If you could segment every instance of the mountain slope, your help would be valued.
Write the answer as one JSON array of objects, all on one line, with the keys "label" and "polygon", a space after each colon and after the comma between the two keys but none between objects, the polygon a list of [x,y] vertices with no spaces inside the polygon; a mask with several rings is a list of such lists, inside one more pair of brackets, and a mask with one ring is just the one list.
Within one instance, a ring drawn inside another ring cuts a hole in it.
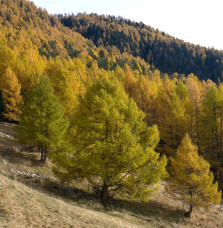
[{"label": "mountain slope", "polygon": [[78,14],[77,16],[73,15],[66,16],[58,15],[58,17],[62,24],[80,33],[85,37],[93,41],[94,44],[98,46],[115,46],[122,52],[127,52],[135,56],[139,56],[160,70],[165,73],[172,74],[176,72],[187,75],[192,72],[201,79],[211,79],[216,82],[218,82],[218,78],[222,79],[223,71],[223,51],[219,51],[212,48],[211,49],[196,45],[191,44],[175,38],[158,30],[153,29],[153,28],[142,23],[137,23],[120,17],[116,18],[113,16],[108,16],[93,14]]},{"label": "mountain slope", "polygon": [[[0,124],[0,220],[0,227],[14,228],[43,227],[53,227],[57,228],[66,227],[130,227],[164,227],[168,228],[173,227],[214,227],[223,227],[222,206],[213,207],[207,212],[199,208],[193,215],[191,219],[182,219],[182,203],[171,199],[163,192],[163,187],[146,203],[131,201],[119,200],[113,201],[108,209],[104,209],[95,197],[83,191],[80,187],[84,187],[84,183],[77,183],[71,186],[64,186],[56,180],[51,171],[51,165],[49,160],[45,166],[40,163],[37,153],[29,151],[27,146],[18,143],[13,140],[14,133],[12,125]],[[34,178],[30,173],[37,174]]]},{"label": "mountain slope", "polygon": [[[108,69],[106,59],[109,55],[110,59],[114,56],[119,59],[112,66],[119,64],[123,66],[127,58],[133,59],[131,55],[138,58],[137,62],[141,61],[144,66],[143,60],[157,68],[164,73],[172,74],[176,72],[187,75],[192,72],[202,80],[211,79],[216,82],[222,79],[223,71],[223,51],[215,50],[184,42],[169,35],[154,29],[142,23],[138,23],[127,20],[120,17],[116,18],[112,16],[103,16],[82,14],[66,16],[60,15],[57,16],[49,15],[46,10],[36,7],[34,3],[26,0],[0,0],[0,38],[1,42],[6,43],[16,53],[22,53],[31,47],[36,46],[41,56],[51,57],[54,58],[58,56],[62,58],[78,57],[80,53],[87,53],[97,60],[99,67]],[[100,60],[95,54],[95,50],[99,54]],[[96,49],[95,45],[101,47]],[[100,50],[103,50],[100,56]]]},{"label": "mountain slope", "polygon": [[41,55],[45,55],[47,57],[54,57],[59,56],[64,58],[68,56],[75,57],[79,52],[83,50],[87,47],[89,42],[76,32],[71,31],[70,29],[63,27],[57,18],[49,15],[46,10],[36,7],[34,3],[26,0],[0,0],[0,36],[2,41],[6,41],[9,47],[16,50],[21,51],[21,47],[25,45],[26,47],[31,44],[37,46],[38,49]]},{"label": "mountain slope", "polygon": [[104,211],[93,210],[82,207],[71,201],[69,202],[57,197],[42,193],[24,185],[16,181],[13,181],[0,174],[1,185],[0,190],[0,198],[1,196],[0,205],[0,227],[13,227],[20,228],[31,227],[53,227],[57,228],[66,227],[113,227],[153,227],[150,225],[145,225],[142,220],[136,219],[132,216],[125,216],[125,214],[119,213],[107,213]]},{"label": "mountain slope", "polygon": [[[74,58],[79,58],[90,67],[89,61],[93,63],[94,59],[99,68],[103,68],[106,70],[114,70],[118,66],[123,67],[126,62],[133,70],[138,69],[138,64],[145,74],[149,67],[149,65],[142,59],[138,57],[137,58],[127,53],[121,53],[116,47],[111,47],[107,50],[103,47],[97,48],[93,43],[93,42],[85,38],[79,33],[72,30],[63,25],[57,17],[52,15],[49,15],[47,11],[37,7],[34,3],[27,0],[0,0],[0,76],[5,70],[7,66],[10,66],[19,78],[22,73],[18,71],[25,71],[28,67],[24,66],[22,70],[19,63],[15,63],[16,56],[20,58],[22,62],[28,62],[33,64],[36,66],[31,67],[36,72],[32,72],[32,75],[42,74],[45,69],[39,70],[39,69],[44,68],[44,63],[46,60],[58,58],[63,59],[70,60]],[[29,75],[27,80],[31,80]]]}]

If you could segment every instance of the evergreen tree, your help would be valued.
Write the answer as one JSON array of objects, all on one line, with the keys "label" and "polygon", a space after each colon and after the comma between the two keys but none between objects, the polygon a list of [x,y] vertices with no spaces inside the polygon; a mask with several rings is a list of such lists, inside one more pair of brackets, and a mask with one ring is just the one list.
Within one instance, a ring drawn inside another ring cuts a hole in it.
[{"label": "evergreen tree", "polygon": [[182,141],[182,144],[178,148],[177,152],[176,157],[171,159],[171,175],[170,180],[166,188],[168,192],[172,194],[177,198],[188,204],[190,207],[189,211],[185,212],[185,217],[190,217],[192,212],[193,208],[197,206],[200,207],[208,207],[212,203],[216,204],[220,203],[221,199],[221,194],[218,190],[218,184],[213,182],[214,177],[210,170],[210,164],[197,154],[197,147],[192,144],[189,135],[187,134]]},{"label": "evergreen tree", "polygon": [[21,90],[21,86],[19,83],[17,78],[15,74],[11,69],[12,68],[8,67],[5,72],[0,78],[0,88],[2,95],[2,96],[4,103],[4,112],[3,114],[5,119],[9,121],[16,121],[18,120],[18,116],[20,113],[20,106],[22,98],[20,94]]},{"label": "evergreen tree", "polygon": [[64,137],[67,130],[68,124],[64,119],[64,115],[63,110],[58,98],[54,94],[53,88],[51,87],[50,82],[48,78],[42,75],[39,82],[33,86],[33,87],[26,95],[25,101],[22,114],[19,120],[19,125],[16,129],[17,133],[17,138],[20,142],[30,144],[38,147],[41,154],[41,162],[45,162],[49,151],[56,151],[63,142]]},{"label": "evergreen tree", "polygon": [[135,103],[127,97],[125,93],[115,84],[106,79],[99,79],[88,89],[84,97],[80,98],[79,107],[73,119],[72,128],[74,133],[72,138],[76,151],[66,154],[61,154],[56,161],[55,173],[64,181],[69,181],[75,178],[86,178],[99,195],[102,201],[106,202],[111,192],[118,193],[127,197],[138,198],[145,200],[149,197],[153,185],[166,175],[165,167],[166,165],[166,157],[160,157],[154,150],[159,140],[159,134],[156,126],[148,127],[143,120],[145,116],[137,107]]}]

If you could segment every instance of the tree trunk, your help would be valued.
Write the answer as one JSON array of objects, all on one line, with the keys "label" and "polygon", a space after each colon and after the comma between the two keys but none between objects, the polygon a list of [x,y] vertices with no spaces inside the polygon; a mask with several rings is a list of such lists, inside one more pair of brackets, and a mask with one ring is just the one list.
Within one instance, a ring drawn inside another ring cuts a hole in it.
[{"label": "tree trunk", "polygon": [[41,159],[39,160],[43,163],[45,163],[47,156],[47,150],[44,146],[40,146]]},{"label": "tree trunk", "polygon": [[190,218],[193,208],[193,207],[194,206],[190,205],[189,211],[188,211],[184,213],[184,217],[189,218]]},{"label": "tree trunk", "polygon": [[48,152],[46,147],[44,147],[43,151],[44,149],[44,157],[43,161],[45,164],[47,156]]},{"label": "tree trunk", "polygon": [[107,202],[105,201],[107,201],[109,197],[109,193],[107,184],[105,182],[102,188],[101,195],[100,193],[101,200],[103,204]]},{"label": "tree trunk", "polygon": [[44,156],[43,147],[41,145],[40,149],[41,157],[40,161],[43,163],[44,163]]}]

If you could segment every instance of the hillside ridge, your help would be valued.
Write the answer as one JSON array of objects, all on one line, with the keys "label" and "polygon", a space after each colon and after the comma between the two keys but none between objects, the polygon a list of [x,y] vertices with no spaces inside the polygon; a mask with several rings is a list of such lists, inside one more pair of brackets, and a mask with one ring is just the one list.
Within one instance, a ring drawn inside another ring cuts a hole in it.
[{"label": "hillside ridge", "polygon": [[57,15],[63,25],[68,27],[81,34],[86,38],[91,40],[95,45],[104,47],[113,46],[117,47],[122,52],[126,52],[134,56],[138,56],[142,58],[150,64],[153,65],[164,73],[172,74],[176,72],[187,75],[193,73],[199,77],[199,79],[204,80],[210,79],[216,82],[222,80],[223,60],[223,51],[220,51],[213,48],[208,48],[186,42],[146,25],[142,22],[138,23],[125,18],[106,15],[99,15],[91,13],[93,14],[64,15]]}]

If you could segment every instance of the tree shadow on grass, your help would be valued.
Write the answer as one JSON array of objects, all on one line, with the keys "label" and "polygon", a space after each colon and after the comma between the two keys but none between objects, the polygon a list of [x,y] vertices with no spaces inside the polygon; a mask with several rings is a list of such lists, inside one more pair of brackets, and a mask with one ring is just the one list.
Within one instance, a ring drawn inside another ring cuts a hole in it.
[{"label": "tree shadow on grass", "polygon": [[2,156],[2,158],[10,163],[20,165],[32,166],[33,167],[42,165],[40,161],[39,160],[39,154],[38,152],[33,150],[33,147],[25,145],[19,143],[14,140],[14,138],[16,134],[14,130],[13,129],[14,125],[6,123],[0,123],[0,156]]},{"label": "tree shadow on grass", "polygon": [[159,202],[151,199],[147,203],[128,200],[114,200],[113,202],[113,206],[115,210],[128,212],[135,217],[149,221],[151,221],[158,218],[166,220],[169,223],[178,223],[182,216],[183,212],[183,210],[176,208],[169,207],[164,203]]},{"label": "tree shadow on grass", "polygon": [[78,206],[87,208],[91,210],[98,211],[103,211],[110,214],[113,216],[121,217],[121,214],[112,213],[116,211],[130,215],[145,222],[153,224],[154,221],[157,225],[157,220],[161,224],[167,224],[169,225],[174,224],[178,224],[182,215],[183,211],[182,210],[166,206],[164,201],[163,203],[151,199],[148,203],[144,203],[131,200],[110,199],[106,206],[107,207],[102,206],[99,199],[92,194],[91,194],[84,190],[69,186],[51,179],[47,178],[40,179],[36,178],[30,178],[22,176],[15,176],[16,180],[34,189],[45,193],[53,197],[59,197],[69,203],[74,202],[78,204]]},{"label": "tree shadow on grass", "polygon": [[[30,178],[26,176],[16,176],[11,173],[11,177],[22,183],[32,188],[46,193],[52,195],[54,195],[63,199],[68,200],[68,202],[75,202],[88,208],[94,210],[106,210],[107,214],[113,211],[117,211],[132,214],[130,215],[145,221],[151,221],[159,219],[163,219],[169,223],[178,223],[182,215],[183,211],[179,209],[167,206],[166,202],[159,202],[155,200],[151,200],[147,203],[143,203],[135,201],[127,200],[114,199],[110,199],[105,208],[101,204],[99,199],[93,195],[87,192],[77,188],[68,186],[48,178]],[[38,152],[34,152],[31,147],[25,146],[18,143],[13,140],[8,138],[4,138],[0,137],[0,154],[2,158],[12,164],[19,165],[24,165],[31,167],[40,167],[44,166],[38,158]]]},{"label": "tree shadow on grass", "polygon": [[41,166],[42,164],[38,158],[39,157],[39,153],[37,151],[33,151],[32,147],[26,146],[24,146],[10,139],[0,138],[0,154],[4,160],[8,161],[10,163],[18,165],[24,165],[24,164],[31,167]]}]

